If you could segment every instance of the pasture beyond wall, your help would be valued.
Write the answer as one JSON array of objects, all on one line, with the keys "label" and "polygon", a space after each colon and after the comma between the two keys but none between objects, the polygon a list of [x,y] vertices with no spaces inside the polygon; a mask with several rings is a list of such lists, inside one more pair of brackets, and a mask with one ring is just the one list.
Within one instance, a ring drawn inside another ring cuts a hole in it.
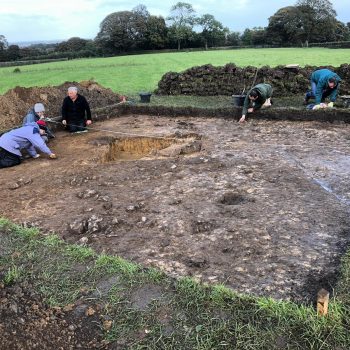
[{"label": "pasture beyond wall", "polygon": [[322,67],[311,66],[291,68],[284,66],[279,66],[272,68],[268,66],[264,66],[260,68],[249,66],[242,68],[230,63],[224,66],[215,67],[210,64],[191,68],[179,73],[171,72],[164,74],[158,84],[157,93],[163,95],[193,95],[206,96],[225,95],[240,94],[244,91],[246,92],[255,84],[264,82],[272,85],[274,89],[274,96],[288,96],[292,94],[299,94],[304,93],[309,87],[309,80],[312,72],[317,69],[322,68],[328,68],[334,71],[343,79],[340,88],[340,94],[350,94],[350,64],[343,64],[339,67],[326,66]]}]

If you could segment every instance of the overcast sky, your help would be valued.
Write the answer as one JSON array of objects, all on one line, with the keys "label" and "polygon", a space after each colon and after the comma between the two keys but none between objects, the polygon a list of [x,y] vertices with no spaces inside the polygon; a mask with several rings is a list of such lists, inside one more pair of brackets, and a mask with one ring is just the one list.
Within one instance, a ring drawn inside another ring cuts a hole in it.
[{"label": "overcast sky", "polygon": [[[25,41],[54,40],[66,40],[75,36],[87,39],[94,38],[98,32],[100,23],[108,14],[119,11],[130,10],[140,4],[145,5],[151,15],[169,16],[170,8],[178,2],[177,0],[98,0],[2,0],[0,7],[0,35],[4,35],[10,43]],[[246,28],[252,28],[256,26],[267,26],[269,17],[273,15],[279,8],[295,4],[297,0],[272,0],[268,1],[254,0],[200,0],[192,1],[181,0],[192,4],[198,15],[211,14],[225,26],[232,31],[242,31]],[[333,0],[333,6],[338,14],[337,18],[344,23],[350,22],[350,0]]]}]

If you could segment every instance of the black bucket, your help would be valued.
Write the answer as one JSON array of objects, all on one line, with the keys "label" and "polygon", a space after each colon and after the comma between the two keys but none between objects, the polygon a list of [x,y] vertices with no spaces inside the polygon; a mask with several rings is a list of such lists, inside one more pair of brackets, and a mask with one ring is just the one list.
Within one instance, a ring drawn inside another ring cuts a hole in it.
[{"label": "black bucket", "polygon": [[234,106],[242,106],[244,105],[244,101],[246,97],[246,95],[232,95],[233,100],[232,102]]},{"label": "black bucket", "polygon": [[141,99],[141,102],[144,103],[148,103],[150,102],[150,98],[152,94],[148,92],[141,92],[139,95]]}]

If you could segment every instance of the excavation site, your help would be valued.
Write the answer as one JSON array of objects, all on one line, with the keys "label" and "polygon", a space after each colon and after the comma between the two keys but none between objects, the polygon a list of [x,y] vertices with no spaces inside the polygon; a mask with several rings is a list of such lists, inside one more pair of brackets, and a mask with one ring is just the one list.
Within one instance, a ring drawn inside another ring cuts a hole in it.
[{"label": "excavation site", "polygon": [[350,193],[349,181],[350,159],[348,153],[350,143],[349,124],[343,121],[328,122],[313,120],[294,121],[256,118],[242,125],[233,117],[195,116],[141,114],[142,106],[138,113],[126,108],[123,114],[115,110],[95,120],[88,133],[72,135],[51,123],[57,137],[48,143],[59,159],[51,160],[44,155],[38,159],[25,159],[21,165],[1,170],[1,194],[0,211],[2,216],[27,227],[39,227],[44,234],[56,233],[68,242],[93,247],[96,251],[120,256],[145,267],[155,267],[174,277],[189,276],[207,283],[219,283],[232,288],[238,292],[301,302],[312,301],[321,287],[331,290],[336,282],[341,257],[349,246],[349,215]]}]

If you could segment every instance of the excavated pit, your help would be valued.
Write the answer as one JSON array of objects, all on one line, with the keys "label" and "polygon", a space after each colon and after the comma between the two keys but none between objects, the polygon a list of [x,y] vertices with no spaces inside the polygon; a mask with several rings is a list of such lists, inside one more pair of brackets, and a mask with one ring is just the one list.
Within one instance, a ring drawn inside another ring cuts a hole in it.
[{"label": "excavated pit", "polygon": [[200,136],[191,134],[193,135],[187,135],[179,138],[174,135],[166,137],[134,137],[118,139],[112,138],[102,138],[94,140],[90,143],[97,145],[109,144],[107,150],[102,152],[101,163],[105,163],[117,161],[137,160],[147,157],[155,158],[160,157],[173,157],[186,154],[191,154],[200,151],[201,147]]},{"label": "excavated pit", "polygon": [[115,141],[109,145],[107,152],[103,156],[101,161],[104,163],[119,160],[133,160],[140,159],[147,156],[155,155],[156,151],[169,147],[172,143],[172,140],[141,137],[143,138],[138,138],[126,139]]}]

